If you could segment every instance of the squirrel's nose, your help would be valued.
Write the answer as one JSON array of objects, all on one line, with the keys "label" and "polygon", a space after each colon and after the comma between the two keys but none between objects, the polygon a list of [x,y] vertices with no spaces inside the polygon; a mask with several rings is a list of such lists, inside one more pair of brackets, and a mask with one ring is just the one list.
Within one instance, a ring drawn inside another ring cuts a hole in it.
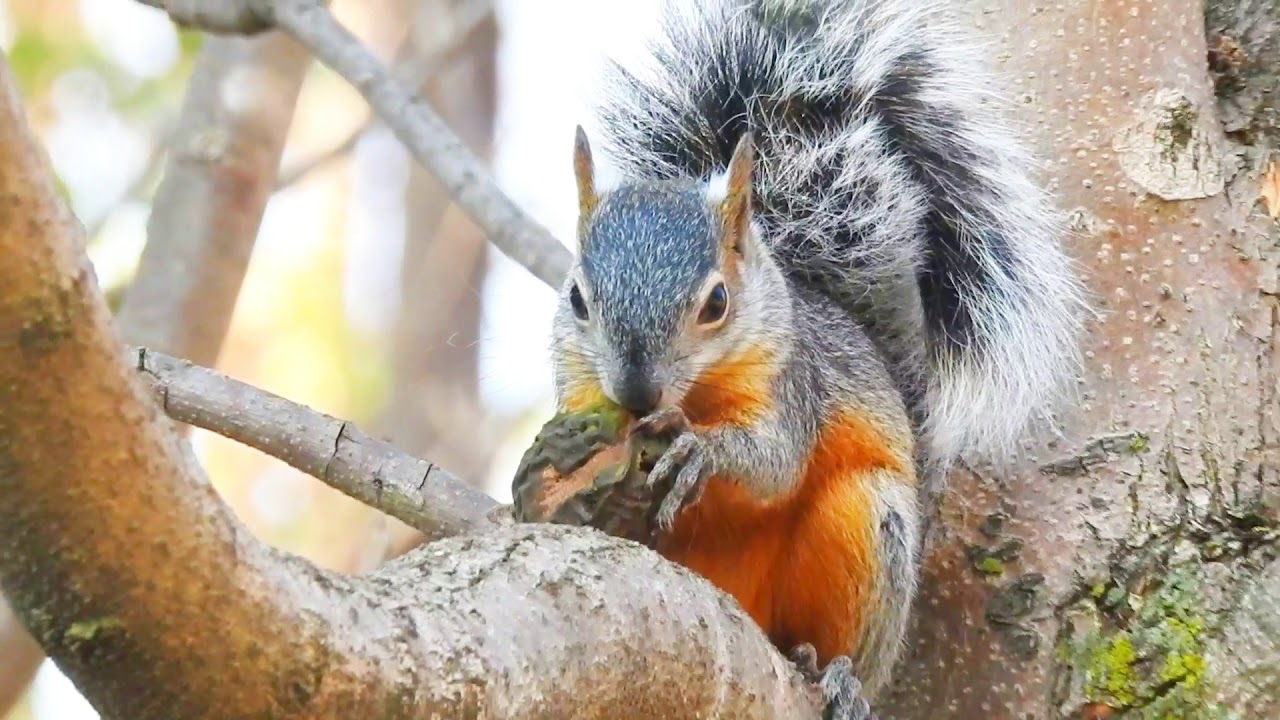
[{"label": "squirrel's nose", "polygon": [[617,401],[624,408],[637,417],[642,417],[656,410],[662,398],[662,389],[654,382],[644,377],[631,376],[624,379],[617,389]]}]

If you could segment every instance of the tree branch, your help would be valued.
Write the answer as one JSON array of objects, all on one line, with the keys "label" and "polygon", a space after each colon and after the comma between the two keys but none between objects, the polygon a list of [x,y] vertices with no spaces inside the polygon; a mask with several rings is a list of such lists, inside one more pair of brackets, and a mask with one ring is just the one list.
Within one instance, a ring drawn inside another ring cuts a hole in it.
[{"label": "tree branch", "polygon": [[279,459],[366,504],[383,511],[433,538],[458,534],[484,520],[486,513],[498,506],[494,500],[436,465],[407,455],[387,443],[371,437],[352,424],[292,402],[203,367],[143,348],[130,348],[129,360],[149,383],[161,406],[172,419],[217,433]]},{"label": "tree branch", "polygon": [[354,87],[420,163],[442,182],[464,211],[481,227],[498,249],[554,288],[569,270],[571,252],[501,191],[489,172],[426,102],[422,101],[393,77],[317,0],[236,0],[220,3],[198,0],[140,0],[144,4],[166,9],[175,21],[212,32],[260,32],[269,22],[293,36]]},{"label": "tree branch", "polygon": [[175,21],[213,32],[257,32],[267,20],[297,38],[321,61],[353,85],[362,94],[380,118],[406,146],[414,157],[446,186],[459,205],[472,217],[498,249],[552,287],[558,286],[570,266],[570,252],[505,195],[477,157],[469,151],[432,108],[394,78],[317,0],[239,0],[235,2],[211,3],[206,0],[141,0],[146,4],[167,9]]},{"label": "tree branch", "polygon": [[426,545],[371,577],[350,579],[263,545],[230,515],[213,488],[190,474],[177,439],[159,422],[156,406],[124,358],[84,251],[83,235],[53,186],[51,172],[28,127],[7,64],[0,60],[0,251],[0,401],[0,497],[0,581],[20,619],[104,718],[422,718],[446,716],[615,717],[622,707],[650,716],[813,718],[820,700],[735,603],[703,580],[638,545],[579,528],[515,525]]},{"label": "tree branch", "polygon": [[207,0],[137,0],[142,4],[166,11],[178,23],[198,28],[207,32],[225,34],[256,34],[270,29],[273,25],[270,14],[270,6],[264,9],[261,3],[251,0],[233,0],[218,2]]},{"label": "tree branch", "polygon": [[[491,0],[471,0],[451,15],[453,21],[446,30],[433,36],[434,43],[422,49],[410,40],[395,55],[401,58],[391,73],[407,88],[421,88],[444,60],[456,51],[460,43],[494,12]],[[351,152],[362,137],[377,124],[377,116],[371,114],[338,143],[281,171],[276,184],[276,191],[295,184],[310,173]]]},{"label": "tree branch", "polygon": [[[150,181],[162,158],[167,158],[165,172],[152,205],[147,244],[116,320],[119,331],[131,342],[153,346],[210,366],[215,362],[226,333],[272,186],[302,80],[311,56],[287,34],[273,33],[254,38],[212,38],[200,50],[176,129],[163,132],[169,153],[157,147],[147,168],[126,195],[127,200]],[[0,634],[0,653],[13,656],[14,666],[4,682],[30,681],[41,659],[28,657],[35,641],[16,638],[16,632]],[[236,79],[240,91],[236,96],[223,91],[229,79]],[[0,716],[7,711],[4,693],[0,693]]]},{"label": "tree branch", "polygon": [[428,105],[400,83],[322,6],[309,0],[279,0],[270,4],[275,23],[310,48],[317,58],[353,85],[416,158],[446,186],[459,205],[472,217],[498,249],[555,288],[569,269],[570,251],[514,204],[499,188],[486,168]]}]

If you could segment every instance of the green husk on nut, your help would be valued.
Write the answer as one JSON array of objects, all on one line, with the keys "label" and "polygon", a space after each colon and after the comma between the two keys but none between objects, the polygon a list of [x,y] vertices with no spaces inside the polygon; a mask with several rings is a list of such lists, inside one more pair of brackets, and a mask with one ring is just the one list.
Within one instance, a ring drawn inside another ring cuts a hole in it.
[{"label": "green husk on nut", "polygon": [[647,474],[670,443],[672,437],[633,433],[634,420],[624,411],[614,406],[606,406],[583,412],[557,414],[546,423],[523,456],[513,481],[513,513],[517,522],[540,522],[595,527],[610,534],[651,545],[654,535],[656,506],[665,489],[644,487]]}]

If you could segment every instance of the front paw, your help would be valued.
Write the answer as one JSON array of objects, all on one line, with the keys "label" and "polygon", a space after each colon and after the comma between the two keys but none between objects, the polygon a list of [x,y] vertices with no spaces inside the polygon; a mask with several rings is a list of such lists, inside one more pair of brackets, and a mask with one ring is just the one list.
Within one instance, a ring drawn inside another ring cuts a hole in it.
[{"label": "front paw", "polygon": [[678,407],[664,410],[644,418],[637,424],[636,432],[649,435],[674,434],[671,444],[655,463],[647,478],[646,487],[653,490],[669,487],[660,501],[655,518],[658,529],[665,532],[671,529],[680,510],[698,501],[712,468],[705,439],[691,428],[682,411]]},{"label": "front paw", "polygon": [[672,406],[654,412],[638,420],[635,425],[634,432],[648,437],[674,437],[686,432],[691,428],[687,417],[679,406]]},{"label": "front paw", "polygon": [[862,687],[852,670],[852,661],[846,656],[835,657],[820,671],[817,666],[817,655],[812,645],[806,643],[796,647],[789,653],[789,657],[804,677],[811,683],[817,685],[824,699],[823,720],[876,720],[867,701],[862,695]]}]

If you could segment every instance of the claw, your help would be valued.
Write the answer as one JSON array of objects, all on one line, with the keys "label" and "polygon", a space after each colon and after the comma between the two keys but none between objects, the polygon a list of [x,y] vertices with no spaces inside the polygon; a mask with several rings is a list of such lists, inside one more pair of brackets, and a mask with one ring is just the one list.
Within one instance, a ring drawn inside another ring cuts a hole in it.
[{"label": "claw", "polygon": [[846,655],[833,658],[822,671],[817,668],[817,653],[811,644],[806,643],[792,648],[788,656],[805,678],[819,687],[825,701],[824,720],[875,720],[868,702],[862,695],[861,682],[854,676],[852,661]]},{"label": "claw", "polygon": [[690,433],[684,433],[676,439],[655,465],[646,482],[649,488],[662,487],[669,482],[670,486],[659,506],[656,516],[658,528],[664,531],[670,530],[681,509],[699,498],[708,475],[709,466],[703,453],[700,438]]},{"label": "claw", "polygon": [[832,660],[826,667],[818,684],[827,702],[827,707],[824,713],[824,720],[874,720],[869,704],[863,696],[860,682],[853,674],[851,660],[846,656],[840,656]]},{"label": "claw", "polygon": [[660,435],[666,433],[678,434],[684,432],[688,427],[688,422],[682,409],[678,406],[671,406],[655,412],[642,418],[636,423],[635,432],[647,435]]},{"label": "claw", "polygon": [[659,528],[666,532],[671,529],[679,512],[686,506],[695,502],[699,499],[708,474],[705,458],[699,453],[690,452],[671,489],[661,502],[656,518]]},{"label": "claw", "polygon": [[687,434],[678,436],[675,440],[655,464],[646,481],[646,486],[650,488],[660,487],[677,478],[680,468],[688,459],[696,444],[696,439]]},{"label": "claw", "polygon": [[701,437],[690,430],[687,418],[677,405],[656,412],[643,418],[637,423],[634,432],[650,436],[656,435],[673,434],[674,438],[647,475],[646,488],[663,493],[655,515],[656,531],[670,531],[679,513],[684,507],[698,500],[711,469]]},{"label": "claw", "polygon": [[821,671],[817,664],[817,654],[813,644],[805,643],[796,646],[788,653],[788,657],[807,680],[815,685],[821,681]]}]

